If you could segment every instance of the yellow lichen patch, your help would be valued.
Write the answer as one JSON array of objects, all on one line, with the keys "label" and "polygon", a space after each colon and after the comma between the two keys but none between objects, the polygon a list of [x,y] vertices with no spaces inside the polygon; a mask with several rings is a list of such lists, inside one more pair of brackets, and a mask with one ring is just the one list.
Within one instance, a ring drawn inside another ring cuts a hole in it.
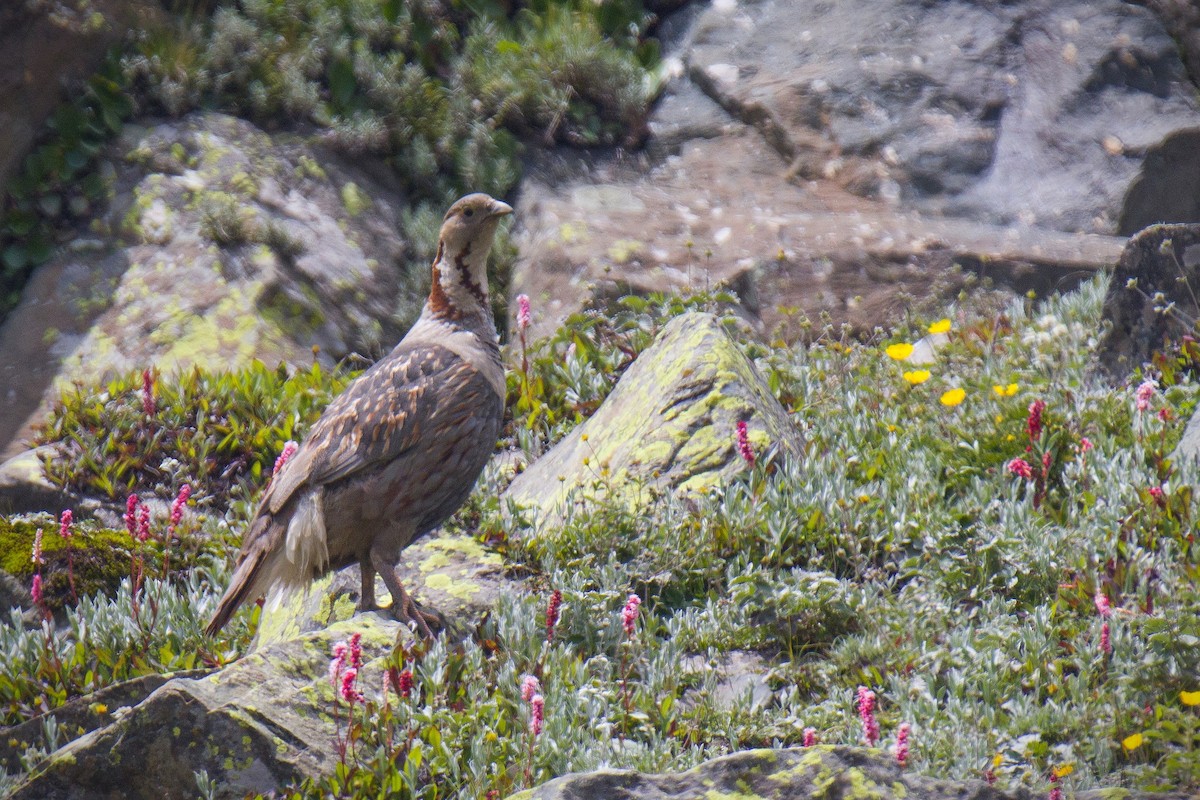
[{"label": "yellow lichen patch", "polygon": [[481,590],[479,586],[468,581],[457,581],[445,573],[437,573],[428,577],[425,582],[426,587],[443,592],[461,601],[468,601]]},{"label": "yellow lichen patch", "polygon": [[463,536],[444,536],[433,540],[427,544],[430,548],[459,553],[471,560],[476,561],[488,566],[500,566],[504,561],[499,554],[487,549],[480,543],[471,537]]},{"label": "yellow lichen patch", "polygon": [[607,251],[608,257],[614,262],[618,264],[624,264],[641,251],[645,244],[637,240],[625,239],[619,239],[611,244]]},{"label": "yellow lichen patch", "polygon": [[587,239],[587,224],[580,221],[569,221],[561,224],[558,230],[558,236],[561,241],[566,244],[572,244]]},{"label": "yellow lichen patch", "polygon": [[449,565],[450,559],[446,553],[442,552],[435,552],[422,559],[418,567],[423,572],[429,572]]}]

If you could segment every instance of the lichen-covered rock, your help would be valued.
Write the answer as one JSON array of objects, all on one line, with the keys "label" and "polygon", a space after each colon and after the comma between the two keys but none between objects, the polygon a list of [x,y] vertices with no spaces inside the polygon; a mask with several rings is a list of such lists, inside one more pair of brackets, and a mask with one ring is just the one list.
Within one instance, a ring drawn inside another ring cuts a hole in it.
[{"label": "lichen-covered rock", "polygon": [[[502,558],[469,536],[436,532],[403,550],[397,573],[406,590],[427,609],[440,614],[448,624],[452,639],[468,630],[493,608],[500,592],[512,584],[502,575]],[[318,631],[332,623],[352,619],[360,597],[361,579],[358,564],[317,580],[306,593],[296,595],[276,608],[264,607],[255,648],[261,649],[303,634]],[[383,607],[390,606],[390,596],[381,578],[376,576],[376,600]]]},{"label": "lichen-covered rock", "polygon": [[1100,369],[1113,381],[1118,382],[1128,379],[1136,368],[1149,361],[1154,353],[1181,343],[1183,335],[1194,334],[1194,322],[1200,315],[1195,292],[1200,283],[1200,224],[1177,224],[1173,225],[1154,225],[1143,230],[1129,240],[1113,273],[1103,305],[1102,318],[1108,327],[1097,348]]},{"label": "lichen-covered rock", "polygon": [[702,491],[716,486],[747,467],[735,449],[736,422],[746,420],[750,445],[760,457],[772,450],[795,456],[801,452],[800,437],[785,411],[773,397],[764,379],[712,315],[694,312],[673,319],[627,371],[597,412],[516,478],[506,492],[506,498],[535,511],[539,518],[557,518],[567,504],[601,497],[620,498],[634,506],[645,504],[655,491]]},{"label": "lichen-covered rock", "polygon": [[395,317],[405,245],[398,237],[400,207],[394,191],[368,170],[285,137],[272,137],[241,119],[204,112],[151,127],[128,126],[109,151],[110,174],[115,196],[105,216],[92,222],[92,230],[35,272],[20,303],[0,330],[0,448],[15,453],[14,441],[27,436],[29,423],[41,419],[59,388],[77,381],[95,383],[115,373],[155,366],[164,372],[196,365],[236,368],[256,358],[268,363],[310,364],[315,355],[328,365],[350,352],[379,353],[399,337],[403,321]]},{"label": "lichen-covered rock", "polygon": [[0,513],[6,514],[45,511],[57,515],[64,509],[75,507],[77,499],[50,481],[45,470],[44,459],[52,448],[44,446],[29,450],[0,463]]},{"label": "lichen-covered rock", "polygon": [[373,696],[382,684],[382,661],[395,640],[399,624],[372,613],[260,650],[209,676],[172,679],[137,704],[110,715],[108,722],[55,751],[9,796],[14,800],[106,800],[117,797],[152,797],[167,800],[192,800],[197,796],[195,773],[203,769],[216,782],[221,800],[244,797],[247,793],[268,793],[289,783],[331,771],[337,759],[335,748],[334,691],[327,676],[332,644],[359,631],[365,658],[358,685]]},{"label": "lichen-covered rock", "polygon": [[[511,796],[509,800],[683,800],[794,800],[826,798],[853,798],[859,800],[1031,800],[1036,796],[1024,787],[1006,792],[976,780],[941,780],[913,774],[900,768],[890,754],[850,747],[819,745],[807,748],[749,750],[714,759],[686,772],[675,774],[647,774],[624,770],[605,770],[564,776]],[[1082,792],[1072,795],[1079,800],[1183,800],[1184,794],[1156,794],[1115,789]]]}]

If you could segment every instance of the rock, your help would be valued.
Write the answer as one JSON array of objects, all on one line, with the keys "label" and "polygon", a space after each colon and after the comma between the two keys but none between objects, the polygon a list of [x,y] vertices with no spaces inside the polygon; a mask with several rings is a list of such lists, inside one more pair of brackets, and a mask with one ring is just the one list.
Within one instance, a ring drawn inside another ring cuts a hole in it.
[{"label": "rock", "polygon": [[[503,560],[498,554],[488,551],[471,536],[439,533],[424,538],[402,551],[397,573],[406,590],[427,609],[441,614],[450,624],[450,638],[459,639],[493,607],[502,591],[511,591],[512,585],[502,574]],[[308,593],[296,597],[273,610],[264,606],[255,649],[261,649],[309,633],[318,631],[334,622],[346,621],[353,617],[360,597],[361,579],[358,565],[353,565],[314,582]],[[390,596],[381,578],[376,576],[376,597],[381,606],[390,606]]]},{"label": "rock", "polygon": [[127,32],[161,15],[161,8],[149,0],[91,0],[87,3],[5,3],[0,9],[0,186],[4,185],[33,143],[43,123],[63,98],[65,88],[73,81],[85,78],[99,68],[109,48]]},{"label": "rock", "polygon": [[[748,750],[717,758],[680,774],[648,774],[625,770],[606,770],[562,776],[533,789],[514,794],[509,800],[576,800],[584,798],[605,798],[609,800],[688,800],[704,798],[741,798],[761,800],[812,798],[870,798],[877,800],[1031,800],[1036,795],[1022,787],[1007,793],[976,780],[941,780],[913,774],[900,768],[891,754],[851,747],[818,745],[806,748]],[[1105,789],[1074,793],[1077,800],[1101,800],[1118,797],[1124,800],[1184,800],[1184,793],[1161,794]]]},{"label": "rock", "polygon": [[[798,339],[823,315],[864,332],[927,306],[933,310],[964,289],[974,292],[970,272],[1018,294],[1064,290],[1114,263],[1124,242],[1112,235],[1135,180],[1145,186],[1126,214],[1161,214],[1186,205],[1194,192],[1167,198],[1156,190],[1174,172],[1200,163],[1186,147],[1186,131],[1200,123],[1194,95],[1170,39],[1152,13],[1120,2],[955,4],[953,9],[915,2],[788,3],[766,0],[685,9],[667,27],[666,74],[676,74],[649,119],[650,135],[644,153],[589,157],[561,151],[532,157],[517,205],[520,253],[510,289],[534,300],[533,336],[550,334],[569,314],[627,293],[731,288],[762,332]],[[1073,52],[1070,69],[1057,68]]]},{"label": "rock", "polygon": [[1130,238],[1113,273],[1103,305],[1102,316],[1107,328],[1097,348],[1099,368],[1114,382],[1126,381],[1134,369],[1147,362],[1166,346],[1180,344],[1182,336],[1193,334],[1200,311],[1195,292],[1200,285],[1200,224],[1153,225]]},{"label": "rock", "polygon": [[[105,218],[93,222],[93,232],[38,269],[0,332],[0,440],[13,454],[63,385],[100,381],[114,373],[154,366],[166,372],[196,366],[236,368],[252,359],[306,366],[316,356],[327,365],[355,350],[376,356],[400,335],[403,322],[395,316],[405,244],[397,238],[400,205],[393,190],[370,171],[286,138],[269,136],[249,123],[219,114],[199,113],[179,121],[142,128],[130,125],[109,151],[116,196]],[[415,317],[417,301],[405,312]]]},{"label": "rock", "polygon": [[746,469],[735,447],[735,425],[741,419],[748,423],[750,445],[762,459],[772,451],[798,456],[802,448],[798,432],[756,369],[711,314],[693,312],[673,319],[627,371],[597,411],[514,480],[504,497],[532,510],[540,520],[559,518],[567,504],[607,497],[640,506],[657,492],[704,491]]},{"label": "rock", "polygon": [[332,771],[338,757],[331,743],[336,731],[332,713],[334,693],[327,675],[332,644],[356,632],[363,634],[364,667],[358,680],[366,693],[381,685],[382,658],[390,651],[400,625],[371,614],[251,654],[206,677],[172,679],[136,705],[114,716],[111,722],[54,751],[9,797],[13,800],[98,800],[116,797],[154,797],[166,800],[193,800],[197,794],[194,773],[204,769],[219,787],[218,798],[240,798],[251,793],[268,793],[288,783]]},{"label": "rock", "polygon": [[54,450],[50,445],[26,451],[0,464],[0,513],[6,514],[40,512],[47,512],[57,515],[65,508],[74,508],[77,503],[76,498],[51,482],[47,476],[44,467],[44,459]]},{"label": "rock", "polygon": [[1200,127],[1173,133],[1147,151],[1140,173],[1130,186],[1125,198],[1117,231],[1123,235],[1132,235],[1144,228],[1157,223],[1200,223],[1200,193],[1196,189],[1200,182]]}]

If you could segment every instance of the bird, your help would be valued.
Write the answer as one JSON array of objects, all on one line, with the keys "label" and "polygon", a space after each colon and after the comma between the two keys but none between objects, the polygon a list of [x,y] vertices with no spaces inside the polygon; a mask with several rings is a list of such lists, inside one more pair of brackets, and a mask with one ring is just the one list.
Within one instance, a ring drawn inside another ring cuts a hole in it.
[{"label": "bird", "polygon": [[501,429],[506,389],[496,330],[488,293],[487,262],[499,221],[513,212],[510,204],[475,192],[455,201],[444,216],[432,269],[431,289],[418,320],[392,351],[355,380],[330,403],[291,456],[274,475],[243,538],[234,573],[205,632],[211,636],[221,630],[241,605],[265,595],[273,606],[287,593],[308,587],[318,576],[357,562],[361,570],[360,610],[376,609],[374,576],[378,572],[392,597],[391,614],[430,640],[440,617],[417,606],[394,572],[401,550],[439,526],[465,502],[496,445]]}]

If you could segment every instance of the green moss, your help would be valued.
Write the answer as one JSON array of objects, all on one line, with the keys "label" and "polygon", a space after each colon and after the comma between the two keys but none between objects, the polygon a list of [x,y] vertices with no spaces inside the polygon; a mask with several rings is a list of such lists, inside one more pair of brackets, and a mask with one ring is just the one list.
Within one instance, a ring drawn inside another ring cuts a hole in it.
[{"label": "green moss", "polygon": [[369,208],[371,204],[370,198],[353,182],[348,182],[342,186],[340,193],[342,203],[344,208],[351,217],[355,217],[359,215]]}]

